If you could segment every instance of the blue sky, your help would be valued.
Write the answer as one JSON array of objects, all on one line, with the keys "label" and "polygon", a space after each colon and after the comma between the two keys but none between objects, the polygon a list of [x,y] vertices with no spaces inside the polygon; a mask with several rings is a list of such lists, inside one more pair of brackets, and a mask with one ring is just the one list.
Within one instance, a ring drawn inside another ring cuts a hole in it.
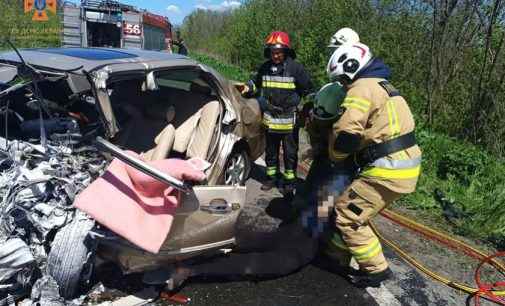
[{"label": "blue sky", "polygon": [[[123,3],[133,5],[139,8],[143,8],[158,14],[166,16],[169,18],[172,24],[182,24],[183,19],[194,10],[198,8],[216,10],[223,10],[233,8],[240,6],[240,0],[150,0],[146,1],[136,0],[117,0]],[[72,0],[72,2],[81,2],[78,0]]]}]

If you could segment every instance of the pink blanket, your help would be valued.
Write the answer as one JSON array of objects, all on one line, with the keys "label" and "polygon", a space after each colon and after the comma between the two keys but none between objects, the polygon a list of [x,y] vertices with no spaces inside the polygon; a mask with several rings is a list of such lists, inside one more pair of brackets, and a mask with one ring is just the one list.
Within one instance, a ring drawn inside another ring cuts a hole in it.
[{"label": "pink blanket", "polygon": [[[90,215],[98,222],[134,244],[147,251],[154,253],[158,253],[169,232],[179,200],[179,193],[171,187],[150,177],[118,160],[114,159],[104,174],[96,180],[77,197],[74,206]],[[155,168],[182,180],[202,181],[205,177],[204,173],[196,169],[190,162],[175,159],[146,162]],[[131,155],[141,159],[136,153],[127,152]]]}]

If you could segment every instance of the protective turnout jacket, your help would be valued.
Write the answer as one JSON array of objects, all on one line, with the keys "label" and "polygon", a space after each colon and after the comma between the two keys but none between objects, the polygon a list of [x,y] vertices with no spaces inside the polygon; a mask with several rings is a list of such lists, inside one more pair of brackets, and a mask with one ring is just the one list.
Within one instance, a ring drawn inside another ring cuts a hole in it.
[{"label": "protective turnout jacket", "polygon": [[[415,127],[413,116],[406,101],[394,87],[387,80],[390,76],[389,68],[380,60],[375,59],[356,79],[348,88],[347,94],[342,105],[345,109],[343,114],[333,127],[333,135],[330,139],[329,152],[331,158],[336,161],[341,161],[352,157],[354,153],[374,144],[382,143],[413,131]],[[414,191],[420,173],[421,153],[419,146],[415,145],[409,148],[376,160],[362,169],[360,175],[363,180],[379,184],[394,192],[401,193],[410,193]]]},{"label": "protective turnout jacket", "polygon": [[282,64],[275,64],[270,60],[264,63],[259,69],[257,76],[252,82],[252,93],[261,96],[270,104],[281,109],[280,111],[276,112],[265,110],[263,116],[263,122],[270,132],[283,133],[289,133],[293,130],[295,122],[295,111],[302,97],[308,94],[312,88],[312,84],[309,76],[302,65],[293,60],[290,56]]}]

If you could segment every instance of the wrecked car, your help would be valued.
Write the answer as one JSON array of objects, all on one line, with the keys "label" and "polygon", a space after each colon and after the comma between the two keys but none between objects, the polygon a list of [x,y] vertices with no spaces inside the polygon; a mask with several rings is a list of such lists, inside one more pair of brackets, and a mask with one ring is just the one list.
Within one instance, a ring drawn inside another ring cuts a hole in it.
[{"label": "wrecked car", "polygon": [[[31,286],[36,287],[44,275],[55,280],[63,298],[73,298],[90,278],[96,258],[117,263],[125,273],[149,271],[200,255],[215,253],[234,245],[233,228],[245,200],[245,183],[253,161],[265,150],[259,105],[256,100],[243,98],[232,83],[210,68],[184,56],[149,51],[94,48],[55,48],[51,49],[30,49],[0,54],[0,300],[5,297],[15,299],[24,296]],[[146,174],[156,177],[156,173],[150,172],[149,163],[171,158],[204,160],[206,180],[193,186],[171,180],[162,174],[157,177],[184,191],[175,212],[170,231],[156,255],[138,247],[72,206],[77,196],[105,173],[113,157],[119,158]],[[133,151],[138,156],[130,155],[124,151]]]}]

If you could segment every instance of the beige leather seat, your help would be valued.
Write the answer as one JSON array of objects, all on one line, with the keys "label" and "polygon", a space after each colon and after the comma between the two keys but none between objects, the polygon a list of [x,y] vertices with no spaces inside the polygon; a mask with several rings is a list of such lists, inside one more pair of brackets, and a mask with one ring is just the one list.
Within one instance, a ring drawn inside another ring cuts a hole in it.
[{"label": "beige leather seat", "polygon": [[195,130],[194,131],[192,139],[188,146],[186,156],[189,158],[200,158],[206,160],[207,158],[208,151],[210,147],[213,135],[217,126],[219,117],[221,110],[219,101],[213,101],[206,104],[201,110],[200,118]]},{"label": "beige leather seat", "polygon": [[212,136],[217,125],[220,113],[220,103],[217,101],[212,101],[203,106],[200,110],[185,121],[176,130],[172,124],[167,125],[163,130],[155,139],[156,146],[152,149],[142,155],[147,160],[157,160],[166,158],[172,150],[182,154],[186,153],[186,157],[191,158],[199,158],[206,159],[210,145],[212,140]]},{"label": "beige leather seat", "polygon": [[168,156],[172,149],[175,139],[175,130],[174,125],[170,124],[159,133],[155,139],[156,146],[152,149],[142,154],[145,159],[149,161],[160,160],[164,159]]}]

